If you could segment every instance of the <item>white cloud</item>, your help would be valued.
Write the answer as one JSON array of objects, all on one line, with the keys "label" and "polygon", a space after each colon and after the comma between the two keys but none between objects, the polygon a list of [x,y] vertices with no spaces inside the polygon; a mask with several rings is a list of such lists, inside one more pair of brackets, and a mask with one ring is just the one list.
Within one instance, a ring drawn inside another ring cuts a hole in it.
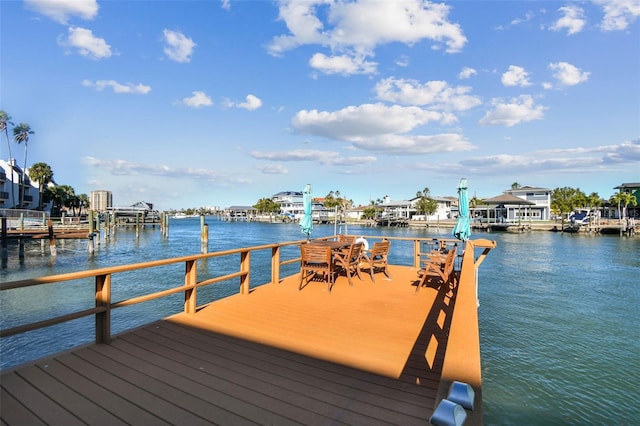
[{"label": "white cloud", "polygon": [[420,135],[408,134],[413,130],[432,121],[438,121],[448,123],[454,120],[450,114],[427,110],[414,106],[404,107],[396,105],[388,106],[381,104],[366,104],[349,107],[333,112],[310,110],[299,111],[292,121],[292,126],[296,131],[351,143],[353,147],[369,151],[402,155],[420,154],[469,150],[475,148],[463,136],[453,133],[430,135]]},{"label": "white cloud", "polygon": [[475,69],[468,67],[464,67],[460,73],[459,72],[458,78],[462,80],[463,79],[469,79],[471,76],[476,75],[477,75],[477,71]]},{"label": "white cloud", "polygon": [[467,141],[461,134],[455,133],[441,133],[443,134],[427,135],[395,134],[388,134],[357,140],[353,142],[354,146],[364,150],[388,154],[399,155],[418,155],[444,153],[467,151],[477,148]]},{"label": "white cloud", "polygon": [[[326,47],[331,51],[331,55],[316,56],[309,62],[323,72],[374,72],[376,63],[364,60],[374,54],[374,50],[378,45],[396,42],[412,45],[427,39],[434,43],[434,48],[444,47],[448,53],[458,52],[463,48],[467,40],[458,24],[451,23],[448,19],[450,7],[444,4],[437,4],[420,0],[392,1],[363,0],[351,2],[331,2],[319,0],[301,2],[286,0],[279,0],[279,17],[287,26],[289,34],[275,37],[268,47],[270,53],[277,56],[287,51],[303,45],[320,45]],[[344,57],[350,57],[352,61],[347,61]],[[326,16],[326,23],[321,19]]]},{"label": "white cloud", "polygon": [[423,84],[415,80],[396,79],[392,77],[377,82],[375,89],[377,98],[385,101],[401,103],[401,104],[423,106],[428,105],[436,109],[462,111],[475,107],[481,103],[480,99],[474,96],[468,95],[472,88],[463,86],[453,87],[449,86],[446,81],[430,81]]},{"label": "white cloud", "polygon": [[146,94],[151,91],[151,87],[141,84],[135,84],[129,83],[121,84],[116,81],[112,80],[99,80],[92,82],[89,80],[83,80],[82,83],[83,86],[93,88],[98,91],[102,91],[106,88],[110,87],[114,93],[120,94],[125,93],[142,94]]},{"label": "white cloud", "polygon": [[342,74],[346,75],[355,74],[367,74],[375,72],[378,63],[365,61],[364,58],[357,58],[346,55],[328,56],[321,53],[315,53],[309,61],[310,66],[326,74]]},{"label": "white cloud", "polygon": [[99,8],[96,0],[75,0],[71,1],[67,0],[25,0],[24,4],[29,9],[42,14],[62,24],[67,24],[68,20],[73,17],[78,17],[85,20],[91,20],[95,18],[98,12]]},{"label": "white cloud", "polygon": [[81,55],[95,60],[110,57],[112,54],[110,45],[108,45],[104,39],[94,36],[91,30],[78,27],[69,27],[67,38],[60,37],[58,40],[58,44],[62,46],[76,51]]},{"label": "white cloud", "polygon": [[564,62],[558,62],[549,64],[548,68],[555,73],[552,75],[563,85],[568,86],[572,86],[587,81],[590,74],[589,72],[584,72],[575,66],[571,64]]},{"label": "white cloud", "polygon": [[503,73],[501,80],[504,86],[517,86],[524,87],[532,85],[528,79],[528,74],[524,68],[518,66],[510,65],[507,72]]},{"label": "white cloud", "polygon": [[251,94],[250,94],[246,96],[246,101],[237,105],[240,109],[241,108],[249,110],[254,110],[260,108],[262,105],[262,100],[257,97]]},{"label": "white cloud", "polygon": [[465,159],[456,165],[450,165],[449,169],[454,171],[463,170],[470,174],[504,174],[512,172],[525,173],[532,175],[537,175],[541,172],[550,173],[578,173],[591,174],[597,171],[616,170],[629,164],[633,165],[640,163],[640,138],[615,145],[608,145],[584,148],[556,149],[535,151],[518,155],[502,154]]},{"label": "white cloud", "polygon": [[175,167],[162,164],[142,163],[119,159],[113,160],[105,160],[92,157],[84,157],[81,162],[87,166],[105,171],[112,175],[119,176],[146,176],[165,177],[175,179],[192,179],[212,181],[218,184],[222,184],[221,180],[228,182],[245,182],[244,178],[237,176],[227,176],[214,170],[188,167]]},{"label": "white cloud", "polygon": [[287,169],[283,166],[280,164],[267,164],[263,165],[260,165],[256,167],[258,170],[265,174],[288,174],[288,169]]},{"label": "white cloud", "polygon": [[563,17],[558,20],[555,24],[550,27],[553,31],[560,31],[566,28],[568,36],[579,33],[583,29],[586,24],[586,21],[584,17],[584,10],[577,6],[565,6],[558,9],[559,12],[563,14]]},{"label": "white cloud", "polygon": [[226,10],[230,10],[231,8],[230,0],[221,0],[221,8]]},{"label": "white cloud", "polygon": [[179,31],[174,31],[165,29],[163,32],[165,44],[164,52],[171,60],[182,63],[190,62],[196,43],[192,39],[187,37]]},{"label": "white cloud", "polygon": [[229,99],[223,99],[220,103],[226,108],[240,108],[248,110],[254,110],[260,108],[262,105],[262,100],[254,95],[250,94],[245,97],[245,102],[235,102]]},{"label": "white cloud", "polygon": [[547,108],[539,105],[535,105],[534,99],[530,96],[526,95],[522,95],[509,101],[509,103],[504,103],[497,99],[492,100],[493,109],[486,114],[478,123],[482,125],[503,125],[507,127],[511,127],[519,123],[542,119],[544,116],[544,112]]},{"label": "white cloud", "polygon": [[609,31],[624,30],[640,16],[640,0],[594,0],[594,3],[601,5],[605,14],[600,26],[603,31]]},{"label": "white cloud", "polygon": [[183,98],[181,103],[189,107],[194,108],[199,108],[213,105],[213,101],[205,92],[199,91],[193,91],[191,97]]},{"label": "white cloud", "polygon": [[333,151],[311,150],[306,150],[298,149],[298,150],[274,152],[251,151],[250,156],[257,159],[272,161],[301,162],[313,162],[324,165],[338,165],[342,166],[349,165],[358,165],[371,163],[376,161],[376,158],[372,156],[360,156],[346,157],[341,153]]},{"label": "white cloud", "polygon": [[351,141],[358,141],[364,138],[386,134],[403,133],[410,131],[416,127],[426,124],[432,121],[438,121],[443,119],[444,115],[438,112],[430,111],[414,106],[404,107],[396,105],[392,106],[386,106],[378,102],[377,104],[365,104],[358,106],[350,106],[334,112],[311,110],[302,110],[295,115],[292,121],[292,125],[298,132],[312,134],[338,140]]},{"label": "white cloud", "polygon": [[404,55],[399,55],[401,56],[397,58],[395,62],[395,64],[401,67],[408,67],[410,64],[410,60],[408,56]]},{"label": "white cloud", "polygon": [[504,30],[513,26],[516,26],[529,21],[534,17],[534,13],[530,11],[526,13],[524,18],[516,18],[511,21],[508,25],[500,25],[495,28],[499,30]]}]

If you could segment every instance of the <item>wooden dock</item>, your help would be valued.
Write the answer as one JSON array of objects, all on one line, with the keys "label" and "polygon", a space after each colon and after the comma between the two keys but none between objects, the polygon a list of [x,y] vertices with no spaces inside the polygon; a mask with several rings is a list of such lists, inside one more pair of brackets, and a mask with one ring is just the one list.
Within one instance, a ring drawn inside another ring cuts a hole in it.
[{"label": "wooden dock", "polygon": [[[438,402],[445,397],[452,379],[470,383],[476,391],[476,409],[468,412],[467,425],[482,424],[482,403],[479,340],[474,271],[493,244],[478,245],[486,251],[474,260],[474,248],[468,244],[461,271],[456,272],[457,284],[452,292],[449,287],[416,289],[417,269],[412,266],[390,265],[391,280],[377,274],[375,284],[366,273],[350,287],[345,276],[338,278],[330,294],[322,282],[312,282],[298,291],[299,273],[189,311],[189,296],[185,300],[186,311],[112,338],[109,343],[95,344],[2,372],[0,399],[2,424],[279,424],[367,424],[425,425]],[[96,272],[97,296],[103,293],[104,276],[133,269],[131,265]],[[10,283],[2,289],[19,288],[24,283]],[[190,296],[191,280],[187,277],[185,294]]]}]

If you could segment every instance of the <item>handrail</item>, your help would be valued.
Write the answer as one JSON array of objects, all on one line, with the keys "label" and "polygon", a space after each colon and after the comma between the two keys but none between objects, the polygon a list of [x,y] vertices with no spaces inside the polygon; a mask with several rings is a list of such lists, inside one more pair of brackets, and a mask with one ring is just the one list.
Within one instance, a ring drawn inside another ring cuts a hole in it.
[{"label": "handrail", "polygon": [[[216,252],[192,255],[102,268],[0,283],[0,291],[24,288],[32,286],[52,284],[89,278],[95,278],[95,308],[79,311],[33,323],[0,330],[0,338],[15,335],[88,316],[94,315],[96,322],[96,343],[107,343],[111,339],[110,324],[111,310],[157,299],[181,292],[185,292],[185,301],[184,312],[194,314],[197,308],[196,300],[197,288],[237,278],[241,279],[240,293],[249,294],[250,252],[272,249],[272,282],[279,282],[280,266],[300,261],[299,257],[280,262],[279,257],[281,247],[300,245],[304,240],[288,242],[225,250]],[[116,302],[111,301],[111,281],[112,275],[125,272],[145,270],[185,262],[185,284]],[[197,282],[197,261],[240,254],[240,270]]]},{"label": "handrail", "polygon": [[[306,240],[294,241],[241,248],[178,257],[102,268],[0,283],[0,291],[24,288],[32,286],[58,283],[89,278],[95,278],[95,308],[80,311],[32,323],[0,330],[0,338],[15,335],[84,317],[94,315],[95,319],[96,343],[108,343],[111,338],[111,310],[118,308],[138,304],[182,292],[185,293],[184,313],[195,313],[197,309],[197,289],[209,285],[236,278],[240,279],[239,294],[248,294],[250,290],[250,277],[251,253],[264,250],[271,250],[271,283],[280,282],[280,271],[282,266],[300,262],[299,255],[289,259],[281,259],[281,248],[302,245]],[[177,286],[115,302],[111,300],[111,281],[113,275],[125,272],[145,270],[180,263],[185,263],[184,283]],[[239,270],[224,275],[197,281],[197,263],[203,260],[228,256],[240,254]],[[420,268],[420,242],[434,238],[391,237],[376,235],[363,237],[374,240],[389,239],[387,240],[414,241],[414,267]],[[319,237],[318,241],[336,238],[337,236]]]}]

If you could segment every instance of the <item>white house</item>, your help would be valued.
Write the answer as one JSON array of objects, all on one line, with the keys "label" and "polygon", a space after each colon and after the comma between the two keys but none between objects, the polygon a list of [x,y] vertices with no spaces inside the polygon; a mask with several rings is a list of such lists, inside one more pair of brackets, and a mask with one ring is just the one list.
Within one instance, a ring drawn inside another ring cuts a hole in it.
[{"label": "white house", "polygon": [[15,159],[12,159],[8,162],[0,159],[0,208],[31,209],[39,208],[40,196],[38,183],[33,181],[29,178],[28,173],[24,174],[25,181],[21,185],[23,175],[22,170],[16,163]]},{"label": "white house", "polygon": [[515,222],[519,220],[534,221],[551,220],[551,189],[527,186],[517,188],[513,188],[505,191],[501,195],[483,200],[482,204],[477,206],[473,209],[472,216],[485,218],[490,222]]},{"label": "white house", "polygon": [[[271,197],[272,201],[280,205],[280,213],[296,220],[300,219],[304,214],[304,200],[303,193],[298,191],[283,191],[275,194]],[[329,212],[322,203],[313,201],[312,206],[313,221],[324,222],[328,221]]]}]

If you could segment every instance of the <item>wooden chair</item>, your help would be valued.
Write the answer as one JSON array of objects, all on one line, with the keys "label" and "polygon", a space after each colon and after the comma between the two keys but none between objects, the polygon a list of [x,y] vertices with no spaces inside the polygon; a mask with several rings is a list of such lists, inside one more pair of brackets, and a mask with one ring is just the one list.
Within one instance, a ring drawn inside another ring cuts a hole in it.
[{"label": "wooden chair", "polygon": [[379,242],[375,242],[370,251],[365,251],[361,258],[363,263],[369,270],[372,281],[375,283],[375,278],[374,276],[376,269],[382,271],[389,278],[391,278],[387,270],[388,262],[388,255],[390,247],[390,241],[383,241]]},{"label": "wooden chair", "polygon": [[299,286],[299,290],[301,290],[303,286],[303,281],[307,278],[307,283],[318,275],[322,275],[322,280],[326,282],[328,287],[328,291],[330,292],[334,280],[333,273],[333,266],[331,258],[331,248],[327,246],[319,246],[311,244],[301,244],[301,270]]},{"label": "wooden chair", "polygon": [[353,243],[347,250],[334,253],[334,263],[345,271],[347,277],[350,285],[353,286],[352,278],[353,272],[357,275],[359,279],[363,279],[360,276],[360,266],[362,247],[363,247],[362,243]]},{"label": "wooden chair", "polygon": [[432,258],[425,261],[425,267],[418,271],[419,281],[415,291],[416,294],[421,287],[426,285],[427,281],[435,279],[437,284],[432,287],[439,289],[442,284],[450,283],[449,284],[452,289],[455,283],[453,282],[454,278],[453,274],[455,258],[457,251],[457,242],[448,252],[445,259],[444,264]]},{"label": "wooden chair", "polygon": [[[356,237],[352,235],[339,234],[337,240],[337,241],[352,244],[355,242]],[[351,247],[349,247],[351,246],[340,249],[339,251],[341,255],[346,256],[348,253]]]},{"label": "wooden chair", "polygon": [[338,236],[338,241],[342,242],[346,242],[351,243],[351,244],[355,242],[356,237],[352,235],[348,235],[340,234]]}]

